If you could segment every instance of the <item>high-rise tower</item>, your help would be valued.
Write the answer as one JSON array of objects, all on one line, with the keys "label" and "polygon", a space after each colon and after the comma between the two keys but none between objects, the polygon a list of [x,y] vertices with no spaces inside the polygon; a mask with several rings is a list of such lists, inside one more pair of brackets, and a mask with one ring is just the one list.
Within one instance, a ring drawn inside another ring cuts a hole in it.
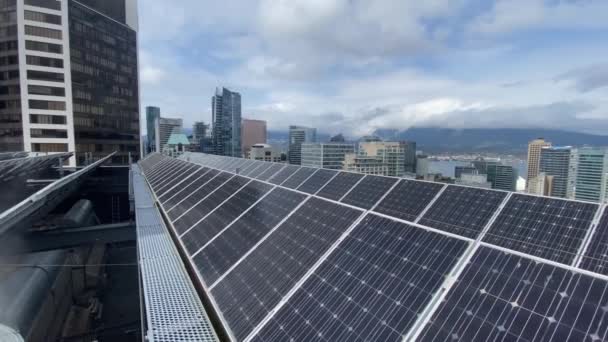
[{"label": "high-rise tower", "polygon": [[112,152],[117,152],[111,162],[115,164],[127,164],[129,154],[137,160],[140,150],[139,103],[137,41],[137,8],[135,0],[6,0],[0,2],[0,17],[4,20],[0,31],[0,92],[0,105],[0,151],[20,150],[38,152],[75,152],[75,156],[69,160],[71,164],[82,164],[90,152],[95,160]]},{"label": "high-rise tower", "polygon": [[241,96],[238,92],[233,92],[225,88],[218,88],[215,95],[212,98],[212,114],[213,128],[212,130],[214,150],[216,154],[225,156],[242,157],[241,136]]}]

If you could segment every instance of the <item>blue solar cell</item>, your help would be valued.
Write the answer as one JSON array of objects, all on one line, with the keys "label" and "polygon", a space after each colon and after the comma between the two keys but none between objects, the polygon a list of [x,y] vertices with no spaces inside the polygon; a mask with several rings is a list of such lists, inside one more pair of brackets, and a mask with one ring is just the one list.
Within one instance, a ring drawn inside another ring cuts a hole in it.
[{"label": "blue solar cell", "polygon": [[273,163],[272,166],[267,169],[256,177],[254,178],[264,181],[266,181],[273,176],[278,172],[284,167],[285,167],[285,164],[275,163]]},{"label": "blue solar cell", "polygon": [[[194,204],[182,215],[178,218],[172,221],[173,225],[178,233],[180,235],[202,219],[214,209],[248,183],[250,180],[244,177],[236,176],[227,181],[212,192],[207,192],[206,196],[201,198],[198,202]],[[193,201],[192,199],[189,203]]]},{"label": "blue solar cell", "polygon": [[517,194],[513,194],[484,237],[483,241],[518,251],[566,264],[571,264],[576,256],[598,208],[597,204],[570,201],[559,199]]},{"label": "blue solar cell", "polygon": [[361,215],[361,211],[316,198],[310,198],[271,235],[221,281],[211,292],[237,340],[243,340],[254,328],[278,303],[330,247],[354,222]]},{"label": "blue solar cell", "polygon": [[341,202],[345,203],[366,209],[371,209],[387,192],[399,179],[379,176],[368,175],[347,194],[341,201]]},{"label": "blue solar cell", "polygon": [[280,171],[275,175],[268,180],[270,183],[278,185],[282,183],[300,168],[299,166],[292,165],[288,165]]},{"label": "blue solar cell", "polygon": [[219,174],[220,171],[213,169],[209,169],[209,171],[186,186],[180,188],[172,197],[167,199],[162,202],[163,206],[166,210],[170,210],[172,208],[178,203],[187,197],[197,192],[201,186],[202,186],[212,179],[214,177]]},{"label": "blue solar cell", "polygon": [[199,222],[184,235],[181,238],[189,254],[192,255],[211,240],[215,235],[221,231],[268,192],[271,190],[271,186],[257,181],[252,181],[240,190],[232,197],[222,204],[217,202],[218,207],[203,220]]},{"label": "blue solar cell", "polygon": [[606,281],[486,247],[480,247],[428,323],[418,340],[425,341],[605,341],[608,335],[608,321],[605,316],[608,311],[608,287]]},{"label": "blue solar cell", "polygon": [[405,333],[411,328],[468,246],[467,242],[369,214],[304,283],[252,340],[257,341],[401,341]]},{"label": "blue solar cell", "polygon": [[364,175],[355,173],[345,172],[341,172],[335,177],[325,186],[317,193],[318,196],[337,201],[341,199],[360,179],[364,177]]},{"label": "blue solar cell", "polygon": [[272,168],[276,164],[272,163],[264,162],[261,167],[259,167],[248,174],[247,176],[251,178],[257,178],[268,170]]},{"label": "blue solar cell", "polygon": [[295,192],[280,188],[276,188],[248,211],[192,259],[207,284],[211,285],[230,268],[282,220],[304,200],[306,196]]},{"label": "blue solar cell", "polygon": [[399,184],[388,194],[374,210],[377,212],[409,221],[414,222],[437,194],[444,186],[443,184],[408,180],[401,180]]},{"label": "blue solar cell", "polygon": [[281,185],[292,189],[296,189],[307,179],[314,173],[320,169],[304,167],[302,167],[298,170],[285,181]]},{"label": "blue solar cell", "polygon": [[314,194],[321,188],[338,173],[338,171],[325,169],[320,169],[316,172],[307,180],[298,187],[297,190],[311,194]]},{"label": "blue solar cell", "polygon": [[602,274],[608,275],[608,210],[605,210],[597,226],[594,234],[591,238],[590,243],[582,259],[580,266],[581,268]]},{"label": "blue solar cell", "polygon": [[171,190],[174,186],[183,181],[194,174],[198,170],[202,167],[194,164],[190,164],[190,166],[184,168],[174,174],[174,175],[155,190],[155,193],[158,198],[161,198],[167,191]]},{"label": "blue solar cell", "polygon": [[185,179],[183,181],[179,186],[175,186],[171,189],[169,189],[160,196],[158,196],[159,201],[164,204],[172,197],[186,188],[191,184],[202,176],[210,170],[206,167],[199,167],[196,171],[192,173]]},{"label": "blue solar cell", "polygon": [[197,203],[223,184],[230,179],[233,175],[225,172],[221,172],[204,185],[184,197],[184,199],[171,208],[164,208],[168,210],[168,215],[170,220],[174,221],[187,211],[193,207]]},{"label": "blue solar cell", "polygon": [[506,192],[482,189],[478,188],[455,186],[449,185],[424,215],[419,222],[421,224],[455,234],[474,239],[480,234],[502,202],[508,193]]}]

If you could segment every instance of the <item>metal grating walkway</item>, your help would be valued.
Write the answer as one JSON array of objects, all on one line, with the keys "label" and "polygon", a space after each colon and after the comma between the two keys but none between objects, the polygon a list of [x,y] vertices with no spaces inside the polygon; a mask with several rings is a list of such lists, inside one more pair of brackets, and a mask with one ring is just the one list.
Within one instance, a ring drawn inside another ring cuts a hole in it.
[{"label": "metal grating walkway", "polygon": [[150,341],[218,341],[209,319],[188,275],[166,227],[156,207],[150,190],[137,165],[132,165],[132,182],[135,200],[137,228],[138,253],[144,297],[147,326],[146,338]]}]

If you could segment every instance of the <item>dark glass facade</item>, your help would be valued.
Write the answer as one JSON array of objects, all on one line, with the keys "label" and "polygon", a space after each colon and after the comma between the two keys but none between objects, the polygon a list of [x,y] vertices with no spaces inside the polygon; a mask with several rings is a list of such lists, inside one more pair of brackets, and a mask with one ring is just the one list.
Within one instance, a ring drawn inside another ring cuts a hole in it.
[{"label": "dark glass facade", "polygon": [[0,152],[15,151],[23,151],[23,135],[19,73],[18,56],[17,21],[16,0],[0,0],[0,53],[3,57],[0,62]]},{"label": "dark glass facade", "polygon": [[126,20],[126,15],[125,0],[78,0],[78,2],[84,5],[102,13],[124,24]]},{"label": "dark glass facade", "polygon": [[241,144],[241,96],[239,93],[230,91],[223,87],[222,90],[216,90],[216,95],[212,97],[213,143],[215,153],[219,155],[238,157],[242,157]]},{"label": "dark glass facade", "polygon": [[147,106],[146,109],[146,119],[148,144],[147,149],[147,153],[150,153],[154,151],[156,147],[155,121],[159,119],[161,114],[160,112],[160,108],[151,106]]},{"label": "dark glass facade", "polygon": [[[85,153],[92,153],[96,160],[112,152],[117,152],[112,161],[115,164],[127,164],[129,152],[135,161],[139,159],[140,143],[138,84],[137,38],[136,31],[111,19],[90,8],[97,3],[103,8],[105,1],[85,1],[90,6],[84,6],[77,2],[70,0],[69,7],[70,46],[73,106],[77,163],[81,164],[85,159]],[[121,2],[124,9],[124,0]]]}]

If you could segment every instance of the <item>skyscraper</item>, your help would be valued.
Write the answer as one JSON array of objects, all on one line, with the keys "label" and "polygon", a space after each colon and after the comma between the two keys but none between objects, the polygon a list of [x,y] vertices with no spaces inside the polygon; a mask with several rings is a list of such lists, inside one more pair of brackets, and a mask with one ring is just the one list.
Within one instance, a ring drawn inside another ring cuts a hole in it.
[{"label": "skyscraper", "polygon": [[412,141],[400,141],[404,148],[405,160],[404,158],[405,164],[405,173],[416,173],[416,164],[417,160],[416,155],[416,142]]},{"label": "skyscraper", "polygon": [[70,160],[71,165],[84,163],[86,153],[92,153],[95,160],[116,150],[112,163],[127,163],[129,152],[136,160],[140,152],[137,39],[137,8],[135,0],[87,0],[83,1],[29,0],[0,0],[3,26],[0,32],[0,62],[3,66],[0,70],[0,93],[7,96],[0,100],[0,150],[21,150],[39,152],[55,152],[76,151],[75,157]]},{"label": "skyscraper", "polygon": [[345,157],[346,154],[355,152],[355,147],[354,143],[334,142],[327,143],[303,143],[301,146],[301,153],[302,157],[300,165],[305,166],[332,169],[338,170],[343,169]]},{"label": "skyscraper", "polygon": [[316,142],[317,138],[316,133],[317,135],[316,128],[312,128],[300,126],[289,126],[289,141],[288,160],[290,164],[300,165],[302,156],[301,154],[302,150],[301,144],[307,142]]},{"label": "skyscraper", "polygon": [[161,113],[159,107],[148,106],[146,109],[146,124],[148,141],[147,152],[149,153],[155,151],[156,147],[155,123],[156,120],[160,118]]},{"label": "skyscraper", "polygon": [[197,145],[200,145],[201,140],[202,140],[207,137],[207,133],[209,128],[209,125],[208,125],[203,122],[195,122],[193,125],[193,133],[192,131],[193,139],[193,143]]},{"label": "skyscraper", "polygon": [[401,177],[405,174],[406,156],[406,145],[401,142],[359,142],[359,154],[364,156],[377,157],[381,158],[387,167],[387,176]]},{"label": "skyscraper", "polygon": [[518,174],[517,170],[513,167],[508,165],[495,164],[491,164],[487,166],[487,180],[492,184],[492,188],[501,190],[510,191],[515,191],[516,189]]},{"label": "skyscraper", "polygon": [[571,153],[568,182],[567,195],[568,198],[582,200],[597,202],[608,202],[608,150],[605,148],[581,148],[573,149]]},{"label": "skyscraper", "polygon": [[249,150],[250,152],[252,146],[256,144],[267,144],[267,126],[266,121],[260,120],[246,119],[242,119],[241,128],[241,137],[243,153],[246,157]]},{"label": "skyscraper", "polygon": [[163,152],[163,149],[168,142],[172,134],[178,134],[182,133],[183,129],[183,123],[182,119],[176,118],[167,118],[159,117],[155,122],[156,148],[154,149],[158,152]]},{"label": "skyscraper", "polygon": [[543,195],[566,198],[567,194],[567,188],[570,157],[572,148],[568,146],[566,147],[545,147],[541,149],[540,166],[540,172],[539,176],[550,177],[550,179],[545,181],[545,185],[543,188],[537,187],[544,191]]},{"label": "skyscraper", "polygon": [[542,148],[551,146],[551,143],[546,141],[542,138],[538,138],[529,142],[528,147],[528,155],[527,164],[528,166],[526,184],[526,188],[529,192],[536,193],[535,189],[530,189],[531,180],[532,180],[538,176],[540,171],[540,157]]},{"label": "skyscraper", "polygon": [[212,98],[213,142],[215,153],[219,155],[238,157],[242,157],[241,132],[241,95],[222,87],[216,89],[216,93]]}]

